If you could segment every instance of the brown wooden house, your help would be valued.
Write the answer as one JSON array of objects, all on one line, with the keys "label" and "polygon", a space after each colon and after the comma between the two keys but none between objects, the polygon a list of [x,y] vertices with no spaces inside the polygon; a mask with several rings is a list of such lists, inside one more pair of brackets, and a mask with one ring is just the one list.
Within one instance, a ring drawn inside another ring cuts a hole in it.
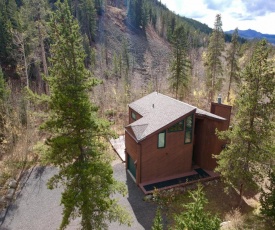
[{"label": "brown wooden house", "polygon": [[231,107],[223,104],[215,103],[211,103],[211,113],[197,108],[188,104],[156,92],[154,92],[130,104],[129,105],[129,125],[125,127],[125,141],[126,167],[138,185],[148,184],[154,181],[160,181],[179,176],[191,171],[195,165],[206,170],[213,170],[216,165],[216,161],[212,158],[212,154],[219,154],[225,143],[219,140],[215,134],[215,129],[222,130],[228,129],[230,119]]}]

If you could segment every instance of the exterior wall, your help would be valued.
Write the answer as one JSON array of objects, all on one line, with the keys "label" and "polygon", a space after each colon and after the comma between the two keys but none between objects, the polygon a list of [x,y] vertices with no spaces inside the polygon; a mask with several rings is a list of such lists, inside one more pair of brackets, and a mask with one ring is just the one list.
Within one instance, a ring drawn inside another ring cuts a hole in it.
[{"label": "exterior wall", "polygon": [[226,142],[219,140],[215,133],[216,133],[216,129],[220,131],[223,131],[228,129],[230,121],[231,110],[231,106],[215,103],[211,103],[211,113],[215,114],[222,117],[226,118],[228,120],[222,121],[215,120],[206,117],[202,118],[195,118],[195,137],[194,150],[194,154],[193,158],[195,163],[201,167],[208,170],[213,170],[217,165],[216,159],[213,158],[213,155],[218,155],[222,150]]},{"label": "exterior wall", "polygon": [[207,118],[203,118],[205,119],[196,119],[195,136],[194,157],[193,157],[195,164],[196,164],[204,169],[211,170],[215,170],[213,169],[217,166],[216,159],[213,158],[213,154],[218,155],[221,151],[225,143],[224,141],[219,140],[215,133],[216,128],[220,131],[225,130],[225,125],[226,121],[218,121]]},{"label": "exterior wall", "polygon": [[135,111],[129,107],[129,112],[128,117],[129,115],[128,121],[129,119],[129,124],[133,123],[135,121],[132,117],[132,115],[131,117],[133,111],[136,115],[136,120],[140,119],[142,116]]},{"label": "exterior wall", "polygon": [[[139,184],[140,182],[140,157],[141,151],[140,144],[138,144],[126,131],[125,133],[125,150],[126,154],[129,154],[135,163],[136,167],[136,183]],[[126,170],[128,167],[128,157],[126,157]]]},{"label": "exterior wall", "polygon": [[[193,142],[189,144],[184,144],[184,136],[185,130],[181,131],[173,132],[168,132],[168,128],[182,120],[184,118],[181,118],[163,129],[159,132],[166,130],[166,144],[165,148],[157,148],[158,138],[158,132],[147,138],[141,142],[142,149],[140,178],[141,183],[145,183],[154,180],[159,180],[162,178],[175,176],[186,172],[191,171],[192,164],[192,160]],[[193,129],[194,127],[194,120],[193,122]],[[192,137],[192,142],[194,139]]]}]

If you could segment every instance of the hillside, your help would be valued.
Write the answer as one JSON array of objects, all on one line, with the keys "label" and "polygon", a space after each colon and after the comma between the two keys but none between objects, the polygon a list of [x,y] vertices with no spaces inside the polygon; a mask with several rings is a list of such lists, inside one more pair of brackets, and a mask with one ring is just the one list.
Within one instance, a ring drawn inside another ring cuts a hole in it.
[{"label": "hillside", "polygon": [[[275,35],[265,34],[263,34],[254,30],[250,29],[246,30],[239,30],[239,36],[244,38],[247,39],[251,40],[252,39],[263,39],[263,38],[267,39],[267,41],[271,42],[269,43],[275,44]],[[229,30],[231,31],[227,31],[224,33],[233,34],[234,30]]]},{"label": "hillside", "polygon": [[96,45],[97,53],[101,53],[99,51],[104,46],[107,48],[108,52],[107,56],[110,64],[112,61],[113,54],[119,55],[119,54],[123,55],[124,49],[126,47],[129,54],[134,75],[141,75],[144,77],[151,75],[152,71],[160,67],[166,68],[166,65],[169,64],[169,60],[171,53],[171,48],[169,42],[159,36],[151,25],[149,25],[144,33],[141,29],[132,28],[125,23],[126,19],[126,10],[110,6],[107,6],[104,14],[99,18],[98,29],[98,33],[95,44]]}]

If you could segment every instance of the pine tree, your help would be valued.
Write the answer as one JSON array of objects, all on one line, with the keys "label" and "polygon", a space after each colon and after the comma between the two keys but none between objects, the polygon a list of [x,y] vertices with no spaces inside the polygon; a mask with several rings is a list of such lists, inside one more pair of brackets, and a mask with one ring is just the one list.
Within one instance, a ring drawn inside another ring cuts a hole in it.
[{"label": "pine tree", "polygon": [[191,70],[190,66],[190,62],[187,55],[187,39],[185,30],[184,26],[181,25],[175,29],[172,46],[173,48],[173,57],[170,68],[171,68],[171,76],[169,79],[170,83],[170,87],[175,93],[177,99],[183,99],[185,94],[188,87],[189,80],[190,76],[190,70]]},{"label": "pine tree", "polygon": [[6,125],[9,124],[11,119],[13,118],[12,114],[8,111],[11,111],[11,107],[9,101],[8,102],[9,93],[7,85],[5,81],[3,72],[2,71],[1,66],[0,69],[0,159],[4,153],[7,152],[8,148],[7,148],[9,141],[7,137],[13,130],[11,124],[10,126]]},{"label": "pine tree", "polygon": [[111,136],[110,127],[109,122],[99,118],[97,114],[98,107],[90,103],[88,93],[91,87],[95,85],[97,81],[91,77],[89,71],[85,69],[84,62],[85,54],[83,48],[78,24],[72,17],[67,1],[63,3],[57,2],[56,6],[56,10],[51,19],[51,38],[54,43],[51,47],[51,63],[50,74],[48,79],[51,93],[50,98],[50,105],[51,111],[49,119],[42,127],[50,132],[51,136],[46,141],[48,148],[46,155],[46,160],[59,168],[59,172],[49,180],[48,186],[52,189],[60,184],[64,187],[61,202],[63,206],[63,218],[59,229],[65,229],[71,220],[77,217],[81,217],[81,227],[86,230],[93,229],[106,229],[108,221],[118,221],[121,223],[129,223],[127,216],[112,195],[116,192],[122,192],[124,187],[113,178],[113,173],[110,161],[106,155],[106,148],[105,139]]},{"label": "pine tree", "polygon": [[224,33],[223,35],[221,16],[222,15],[218,14],[217,13],[213,31],[210,37],[207,53],[205,64],[206,68],[206,85],[207,89],[209,92],[209,102],[213,101],[213,99],[216,93],[221,90],[222,84],[222,78],[223,70],[221,58],[222,57],[222,53],[224,49]]},{"label": "pine tree", "polygon": [[5,93],[6,89],[5,84],[3,73],[1,67],[0,68],[0,158],[1,158],[4,151],[1,149],[3,148],[2,145],[5,139],[5,130],[4,132],[5,126],[5,110],[4,105]]},{"label": "pine tree", "polygon": [[15,47],[13,45],[11,29],[16,25],[15,19],[16,11],[17,13],[17,8],[14,0],[8,1],[0,0],[0,61],[2,65],[11,65],[15,66],[16,65],[16,61],[14,57],[14,51]]},{"label": "pine tree", "polygon": [[38,93],[44,92],[48,93],[48,88],[45,83],[42,79],[42,72],[46,78],[48,75],[48,67],[46,51],[45,42],[48,38],[47,29],[48,31],[47,19],[49,15],[49,6],[46,0],[25,0],[21,2],[24,4],[20,7],[19,24],[21,28],[18,27],[17,36],[22,38],[20,44],[20,39],[17,39],[19,45],[24,46],[25,53],[24,55],[22,51],[23,58],[25,54],[27,67],[24,67],[28,70],[29,66],[35,66],[38,70],[35,75],[38,88]]},{"label": "pine tree", "polygon": [[147,1],[143,1],[142,10],[142,18],[141,22],[142,30],[146,31],[145,30],[149,20],[149,6]]},{"label": "pine tree", "polygon": [[104,8],[104,1],[102,0],[94,0],[94,3],[96,11],[98,15],[102,15],[102,14],[104,10],[103,6]]},{"label": "pine tree", "polygon": [[0,66],[0,102],[4,101],[6,94],[6,87],[4,77],[4,75]]},{"label": "pine tree", "polygon": [[227,101],[230,102],[230,96],[231,86],[233,82],[237,82],[238,80],[239,68],[238,64],[239,50],[240,48],[238,40],[238,29],[236,28],[232,36],[232,38],[231,43],[226,55],[227,66],[229,71],[229,83],[228,90]]},{"label": "pine tree", "polygon": [[154,219],[152,229],[150,230],[163,230],[163,225],[162,223],[163,221],[159,207],[156,212],[156,215]]},{"label": "pine tree", "polygon": [[135,28],[143,27],[142,28],[144,31],[148,22],[148,14],[149,14],[148,10],[148,6],[144,0],[129,0],[128,3],[128,8],[127,15],[131,25],[132,26]]},{"label": "pine tree", "polygon": [[[72,1],[71,7],[72,9],[73,15],[78,19],[80,26],[82,34],[86,34],[88,37],[90,44],[91,45],[95,38],[96,32],[96,9],[94,0],[82,0],[78,1]],[[97,4],[100,4],[99,0],[98,2],[97,0]],[[99,9],[100,8],[102,7],[98,5]]]},{"label": "pine tree", "polygon": [[27,0],[20,9],[17,14],[17,27],[12,30],[13,39],[13,43],[14,43],[18,50],[16,55],[17,65],[18,70],[21,77],[21,84],[29,88],[29,82],[30,76],[29,78],[30,67],[34,65],[38,58],[35,51],[38,46],[38,38],[35,22],[32,17],[36,10],[30,10],[33,6],[32,4],[28,4],[30,0]]},{"label": "pine tree", "polygon": [[184,205],[183,206],[186,210],[179,214],[176,214],[174,218],[175,222],[175,226],[173,226],[173,229],[178,230],[188,229],[193,230],[216,230],[220,229],[220,223],[221,223],[220,219],[216,216],[214,216],[204,210],[205,206],[208,202],[203,191],[202,192],[203,186],[199,185],[197,190],[193,191],[194,192],[189,192],[189,197],[194,201]]},{"label": "pine tree", "polygon": [[273,220],[272,221],[273,227],[275,226],[275,176],[274,172],[270,172],[269,175],[269,184],[267,184],[265,185],[265,189],[261,188],[261,194],[260,198],[261,208],[260,210],[262,215],[263,215],[269,219]]},{"label": "pine tree", "polygon": [[249,62],[241,76],[240,94],[236,101],[237,107],[236,121],[232,130],[219,133],[220,138],[230,142],[217,158],[218,160],[218,166],[216,170],[220,172],[225,181],[229,184],[239,188],[240,194],[240,203],[245,189],[257,188],[257,182],[261,181],[267,164],[274,160],[274,117],[275,97],[274,93],[275,85],[275,77],[274,63],[268,60],[269,49],[266,40],[258,42],[252,55],[251,61]]}]

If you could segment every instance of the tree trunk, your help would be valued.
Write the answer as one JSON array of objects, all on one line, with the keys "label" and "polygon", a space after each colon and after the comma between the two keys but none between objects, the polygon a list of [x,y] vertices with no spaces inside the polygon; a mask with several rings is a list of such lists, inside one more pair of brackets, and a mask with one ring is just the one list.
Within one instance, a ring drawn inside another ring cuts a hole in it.
[{"label": "tree trunk", "polygon": [[238,206],[240,207],[242,203],[243,197],[243,185],[245,184],[241,183],[240,188],[239,201],[239,205]]},{"label": "tree trunk", "polygon": [[[40,24],[38,25],[39,39],[41,51],[41,55],[43,67],[43,72],[45,77],[49,76],[48,75],[48,69],[46,57],[44,43],[41,29]],[[44,89],[46,94],[49,94],[49,91],[47,83],[46,83],[41,79],[40,78],[39,86],[39,90],[40,90],[42,85],[44,85]]]},{"label": "tree trunk", "polygon": [[24,62],[25,72],[26,80],[26,84],[27,88],[29,88],[29,84],[28,71],[28,66],[25,53],[25,47],[23,42],[21,45],[22,46],[22,50]]},{"label": "tree trunk", "polygon": [[227,102],[230,102],[230,93],[231,87],[232,75],[230,75],[229,85],[228,90]]}]

